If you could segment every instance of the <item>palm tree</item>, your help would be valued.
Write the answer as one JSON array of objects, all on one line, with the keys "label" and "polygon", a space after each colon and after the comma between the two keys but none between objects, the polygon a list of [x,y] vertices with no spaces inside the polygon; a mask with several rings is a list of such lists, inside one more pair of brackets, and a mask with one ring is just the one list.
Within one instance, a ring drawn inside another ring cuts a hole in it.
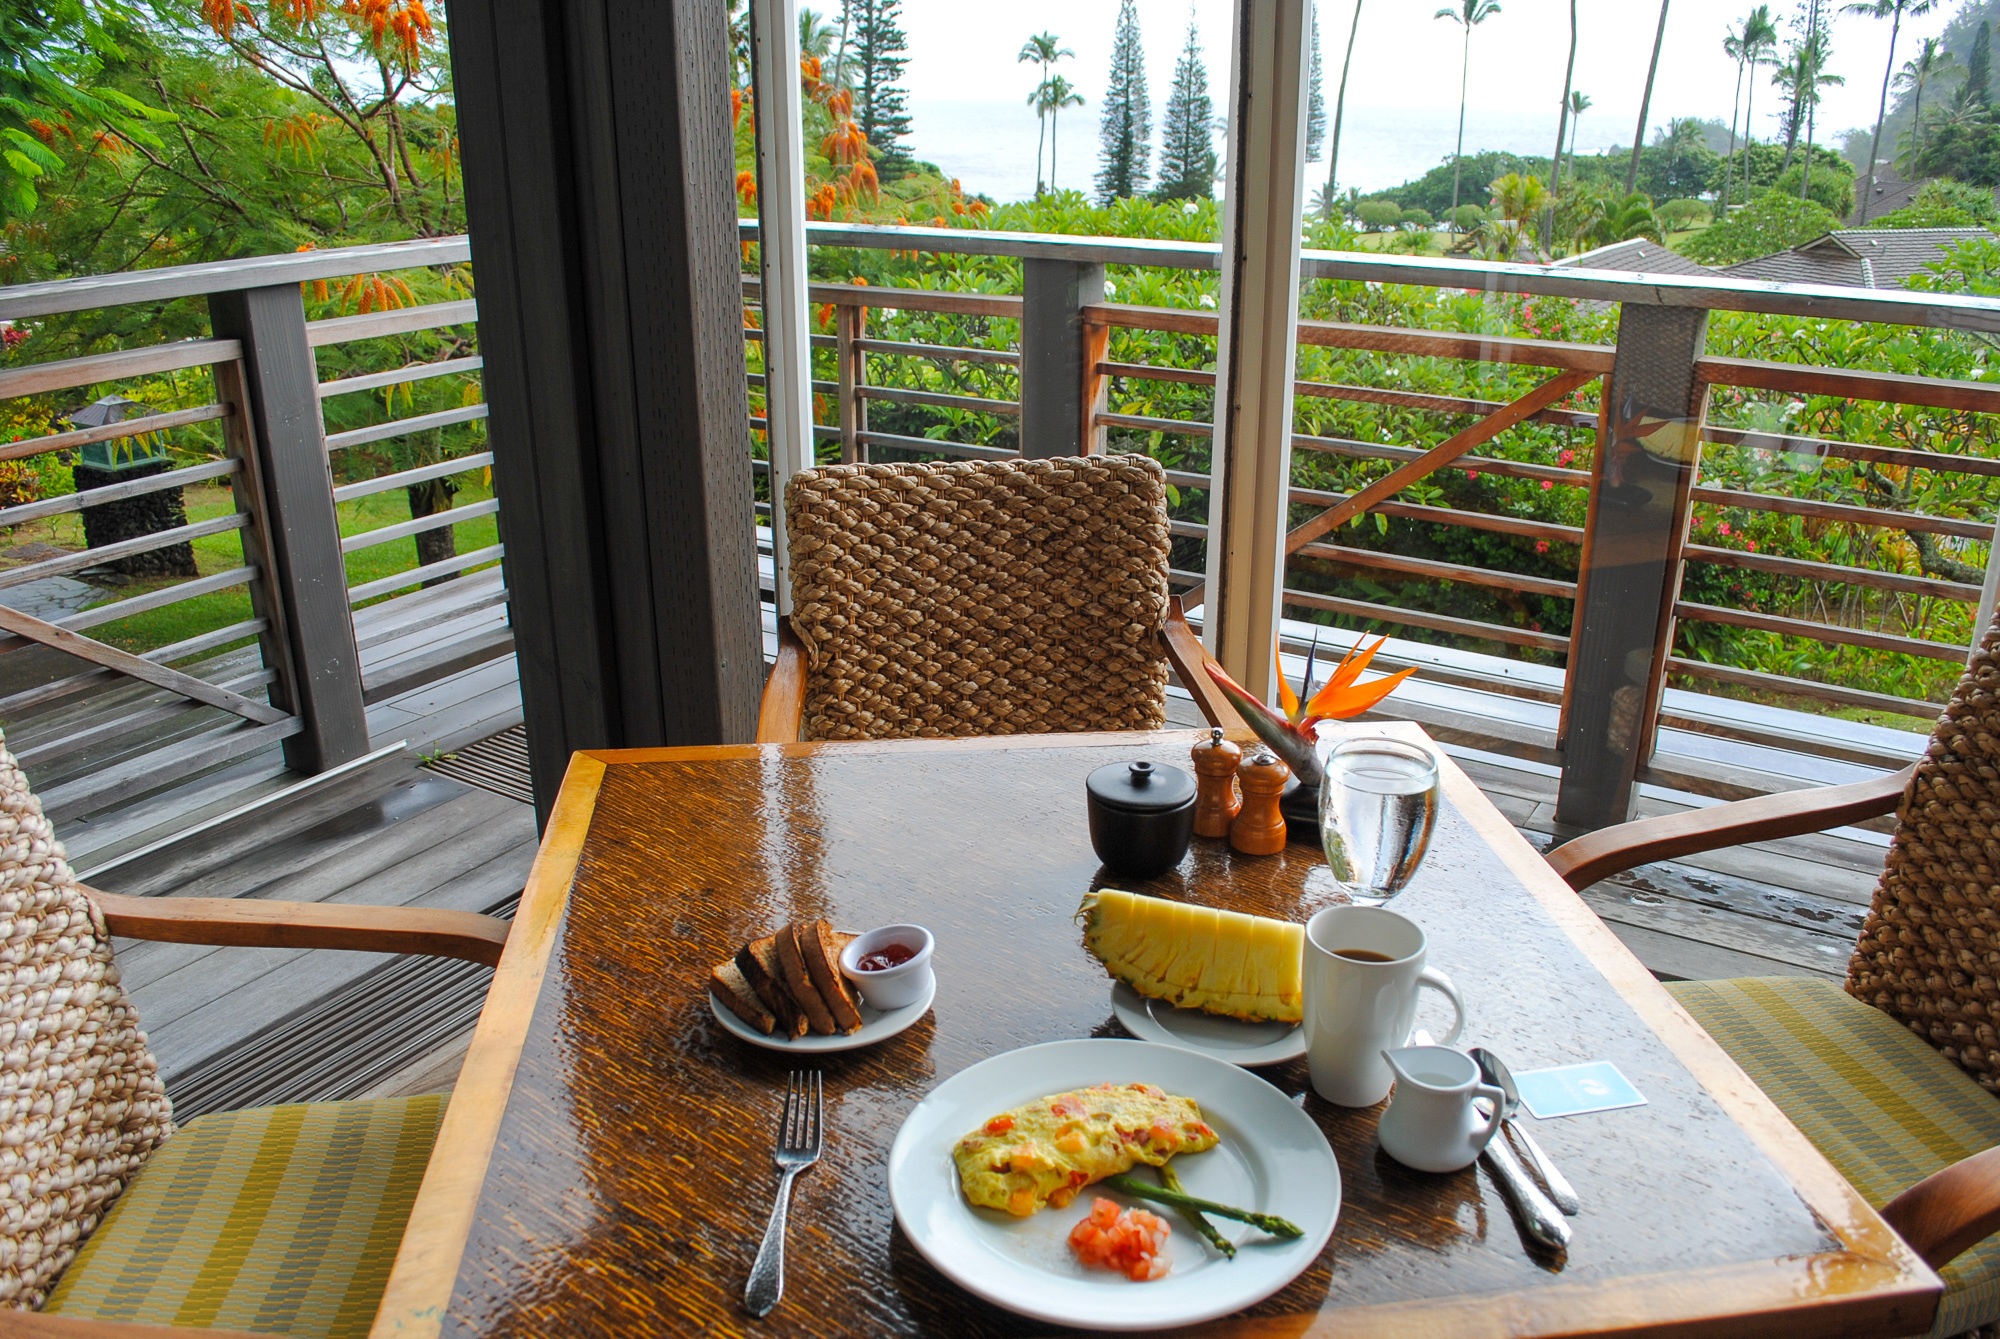
[{"label": "palm tree", "polygon": [[1036,108],[1038,117],[1037,184],[1036,193],[1038,197],[1043,193],[1042,172],[1045,139],[1048,127],[1048,112],[1042,101],[1044,91],[1056,62],[1063,58],[1073,56],[1075,52],[1060,46],[1060,40],[1053,32],[1045,32],[1029,37],[1018,55],[1017,63],[1039,63],[1042,73],[1042,83],[1030,96],[1028,103]]},{"label": "palm tree", "polygon": [[1460,181],[1469,71],[1469,43],[1473,28],[1501,11],[1497,0],[1459,0],[1458,6],[1438,9],[1434,19],[1448,19],[1462,26],[1463,32],[1461,80],[1461,108],[1458,127],[1457,145],[1454,157],[1454,180],[1452,214],[1456,214],[1460,198]]},{"label": "palm tree", "polygon": [[1578,39],[1577,0],[1570,0],[1570,41],[1564,88],[1560,104],[1559,123],[1548,194],[1549,206],[1543,231],[1543,247],[1545,251],[1552,249],[1554,217],[1554,202],[1560,190],[1561,171],[1564,143],[1570,115],[1574,67]]},{"label": "palm tree", "polygon": [[[1744,188],[1747,201],[1749,186],[1749,150],[1754,141],[1752,117],[1757,66],[1767,63],[1780,35],[1768,4],[1760,4],[1744,18],[1739,28],[1731,31],[1724,48],[1739,61],[1739,89],[1746,71],[1750,76],[1748,96],[1743,110],[1744,156]],[[1732,196],[1731,179],[1733,175],[1735,148],[1734,121],[1732,121],[1730,156],[1725,168],[1725,185],[1720,205],[1719,217],[1726,217]]]},{"label": "palm tree", "polygon": [[1895,54],[1901,19],[1906,15],[1913,18],[1923,16],[1935,8],[1940,0],[1855,0],[1843,6],[1842,12],[1876,18],[1888,17],[1892,19],[1892,28],[1878,108],[1878,116],[1873,137],[1866,184],[1862,195],[1857,222],[1865,225],[1871,206],[1884,122],[1886,118],[1886,104],[1895,68]]},{"label": "palm tree", "polygon": [[798,11],[798,20],[800,32],[800,49],[802,57],[817,57],[823,60],[832,53],[837,34],[832,25],[816,12],[808,8],[801,7]]},{"label": "palm tree", "polygon": [[1646,127],[1659,59],[1666,29],[1670,0],[1662,0],[1657,30],[1639,112],[1639,118],[1631,153],[1625,190],[1628,196],[1636,191],[1636,180],[1645,139]]},{"label": "palm tree", "polygon": [[1572,91],[1569,98],[1570,128],[1570,140],[1568,156],[1573,170],[1577,135],[1582,114],[1593,105],[1592,98],[1580,91]]},{"label": "palm tree", "polygon": [[1337,185],[1337,166],[1344,111],[1344,101],[1353,52],[1355,47],[1363,0],[1356,0],[1336,100],[1333,128],[1329,148],[1329,161],[1326,197],[1329,203],[1327,218],[1332,220],[1331,203],[1336,197]]},{"label": "palm tree", "polygon": [[1053,75],[1042,83],[1037,92],[1037,110],[1047,116],[1049,131],[1049,190],[1054,191],[1058,189],[1056,176],[1057,118],[1062,109],[1084,105],[1084,99],[1063,76]]},{"label": "palm tree", "polygon": [[1925,90],[1933,84],[1942,82],[1958,71],[1955,54],[1943,47],[1940,38],[1926,38],[1918,55],[1906,62],[1894,81],[1896,89],[1910,92],[1912,99],[1912,124],[1909,152],[1912,159],[1921,154],[1923,145],[1922,104]]}]

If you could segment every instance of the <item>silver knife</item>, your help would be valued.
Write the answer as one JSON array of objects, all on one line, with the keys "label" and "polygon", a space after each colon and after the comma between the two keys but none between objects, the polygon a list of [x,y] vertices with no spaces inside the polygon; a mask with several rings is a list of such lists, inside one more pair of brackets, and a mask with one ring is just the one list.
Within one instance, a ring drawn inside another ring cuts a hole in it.
[{"label": "silver knife", "polygon": [[1565,1251],[1572,1235],[1569,1224],[1557,1208],[1528,1175],[1502,1133],[1497,1131],[1480,1156],[1496,1183],[1509,1199],[1527,1234],[1533,1242],[1553,1252]]}]

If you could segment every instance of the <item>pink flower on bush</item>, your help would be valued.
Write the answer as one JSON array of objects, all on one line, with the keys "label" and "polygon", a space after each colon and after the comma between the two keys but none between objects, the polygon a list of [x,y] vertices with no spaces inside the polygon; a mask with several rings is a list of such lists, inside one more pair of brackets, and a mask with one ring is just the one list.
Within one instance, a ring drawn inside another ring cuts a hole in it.
[{"label": "pink flower on bush", "polygon": [[1569,465],[1574,458],[1574,451],[1566,449],[1560,453],[1557,459],[1557,464],[1564,466]]},{"label": "pink flower on bush", "polygon": [[1751,552],[1755,552],[1759,549],[1757,543],[1753,540],[1747,542],[1747,549]]},{"label": "pink flower on bush", "polygon": [[1469,481],[1476,481],[1480,476],[1478,470],[1467,470],[1467,477]]},{"label": "pink flower on bush", "polygon": [[1551,490],[1553,486],[1553,482],[1549,480],[1542,480],[1540,486],[1545,491]]},{"label": "pink flower on bush", "polygon": [[1719,533],[1724,536],[1731,535],[1731,528],[1728,522],[1724,521],[1719,524]]},{"label": "pink flower on bush", "polygon": [[1537,554],[1546,554],[1549,548],[1549,543],[1545,540],[1540,540],[1535,543],[1534,549]]}]

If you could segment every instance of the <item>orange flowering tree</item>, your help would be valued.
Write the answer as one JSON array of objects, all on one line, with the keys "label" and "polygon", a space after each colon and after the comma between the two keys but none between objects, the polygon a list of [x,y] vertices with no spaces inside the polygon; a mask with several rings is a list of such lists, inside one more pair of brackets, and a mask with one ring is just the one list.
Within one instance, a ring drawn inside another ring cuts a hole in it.
[{"label": "orange flowering tree", "polygon": [[324,170],[343,189],[342,203],[372,215],[371,226],[352,230],[373,235],[436,236],[464,229],[462,196],[459,190],[455,112],[450,100],[448,56],[442,20],[423,0],[175,0],[186,34],[217,44],[294,96],[289,114],[266,119],[261,133],[271,157],[325,165]]},{"label": "orange flowering tree", "polygon": [[[984,227],[988,212],[987,202],[964,196],[956,181],[945,179],[934,166],[918,163],[891,183],[883,183],[877,172],[880,151],[871,144],[854,114],[854,92],[832,66],[836,62],[809,51],[801,59],[802,114],[808,216],[813,219],[934,226]],[[743,215],[753,215],[756,208],[755,107],[745,62],[738,62],[738,85],[730,90],[736,134],[737,186]]]}]

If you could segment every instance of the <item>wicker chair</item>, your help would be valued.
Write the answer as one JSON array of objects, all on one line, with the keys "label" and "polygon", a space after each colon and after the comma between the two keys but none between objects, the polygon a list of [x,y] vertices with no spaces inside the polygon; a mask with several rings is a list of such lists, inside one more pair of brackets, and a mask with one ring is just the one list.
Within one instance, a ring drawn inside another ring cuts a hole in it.
[{"label": "wicker chair", "polygon": [[1775,978],[1670,983],[1667,988],[1850,1182],[1943,1277],[1947,1285],[1932,1334],[1951,1335],[2000,1320],[2000,1231],[2000,969],[2000,625],[1994,626],[1971,659],[1919,762],[1897,774],[1852,785],[1780,794],[1612,827],[1572,841],[1550,854],[1550,865],[1576,889],[1642,863],[1743,843],[1806,833],[1895,811],[1899,820],[1884,872],[1848,970],[1845,991],[1819,979]]},{"label": "wicker chair", "polygon": [[117,896],[80,885],[16,761],[0,738],[0,1296],[17,1311],[0,1311],[0,1333],[101,1338],[129,1321],[139,1334],[161,1325],[316,1336],[364,1335],[372,1321],[443,1114],[443,1097],[286,1106],[203,1115],[176,1133],[166,1092],[113,960],[112,935],[188,943],[426,953],[498,964],[507,922],[471,913],[275,902]]},{"label": "wicker chair", "polygon": [[784,490],[794,612],[779,625],[779,653],[760,710],[759,742],[934,737],[1163,727],[1169,663],[1212,723],[1234,726],[1239,720],[1201,667],[1208,659],[1167,590],[1169,536],[1163,469],[1145,456],[1112,456],[993,462],[838,466],[800,472]]}]

